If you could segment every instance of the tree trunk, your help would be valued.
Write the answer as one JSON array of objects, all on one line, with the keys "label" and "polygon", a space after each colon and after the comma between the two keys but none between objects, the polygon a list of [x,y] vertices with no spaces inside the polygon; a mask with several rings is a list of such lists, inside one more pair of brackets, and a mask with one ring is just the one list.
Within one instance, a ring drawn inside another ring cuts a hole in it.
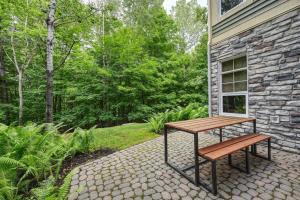
[{"label": "tree trunk", "polygon": [[54,39],[54,35],[55,29],[54,24],[55,18],[56,4],[56,0],[51,0],[49,7],[49,11],[48,15],[47,20],[46,19],[48,33],[47,38],[47,50],[46,55],[47,53],[46,70],[46,78],[47,82],[46,87],[46,122],[48,123],[52,123],[53,121],[53,68],[54,70],[53,63],[53,57]]},{"label": "tree trunk", "polygon": [[19,102],[19,124],[20,126],[23,125],[23,108],[24,104],[23,91],[23,71],[24,70],[20,69],[18,75],[18,86]]},{"label": "tree trunk", "polygon": [[[2,43],[2,41],[0,41],[0,103],[7,104],[8,102],[8,98],[7,83],[5,77],[6,72],[5,68],[4,59],[4,53]],[[8,118],[8,114],[6,110],[5,113],[5,117],[4,121],[7,122]]]}]

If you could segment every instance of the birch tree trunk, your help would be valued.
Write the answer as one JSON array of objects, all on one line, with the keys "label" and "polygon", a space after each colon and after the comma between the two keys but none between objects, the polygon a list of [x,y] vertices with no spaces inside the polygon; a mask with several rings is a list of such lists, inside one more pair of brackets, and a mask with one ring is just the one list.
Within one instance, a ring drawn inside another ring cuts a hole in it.
[{"label": "birch tree trunk", "polygon": [[20,68],[18,75],[18,86],[19,102],[19,125],[23,125],[23,120],[24,122],[23,115],[24,117],[23,110],[24,105],[23,90],[23,70]]},{"label": "birch tree trunk", "polygon": [[47,56],[46,65],[46,83],[47,81],[46,88],[46,96],[45,94],[46,100],[46,122],[48,123],[52,123],[53,121],[53,68],[54,70],[53,63],[53,56],[54,40],[55,28],[54,24],[55,20],[56,4],[56,0],[51,0],[49,7],[49,10],[47,20],[46,19],[48,33],[47,38],[47,42],[46,47],[47,45],[46,52]]}]

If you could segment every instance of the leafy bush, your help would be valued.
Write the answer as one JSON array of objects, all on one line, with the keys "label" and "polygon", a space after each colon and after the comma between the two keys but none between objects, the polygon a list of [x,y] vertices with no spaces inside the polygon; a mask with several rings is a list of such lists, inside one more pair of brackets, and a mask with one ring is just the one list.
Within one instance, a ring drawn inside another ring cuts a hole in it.
[{"label": "leafy bush", "polygon": [[185,108],[179,107],[171,111],[167,110],[166,112],[157,114],[152,117],[147,121],[151,126],[153,131],[157,132],[155,133],[159,133],[161,132],[163,128],[165,123],[175,121],[185,120],[199,118],[207,117],[208,115],[208,107],[206,106],[201,107],[197,104],[191,104]]},{"label": "leafy bush", "polygon": [[[24,127],[5,126],[0,124],[0,199],[20,199],[24,195],[28,196],[34,186],[41,184],[42,189],[48,186],[48,190],[51,191],[51,187],[55,188],[53,183],[58,178],[62,163],[67,157],[73,156],[78,152],[88,152],[93,145],[93,137],[90,130],[86,131],[78,129],[68,137],[64,135],[59,134],[56,127],[48,124],[46,129],[45,125],[41,125],[29,124]],[[44,192],[44,195],[49,193]],[[50,192],[51,196],[54,194]]]}]

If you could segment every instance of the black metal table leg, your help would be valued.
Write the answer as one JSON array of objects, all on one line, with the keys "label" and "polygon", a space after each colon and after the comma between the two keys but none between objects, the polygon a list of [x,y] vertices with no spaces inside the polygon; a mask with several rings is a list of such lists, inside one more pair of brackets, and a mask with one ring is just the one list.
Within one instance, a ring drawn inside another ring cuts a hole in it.
[{"label": "black metal table leg", "polygon": [[167,128],[165,125],[164,130],[164,151],[165,161],[167,164],[168,160],[168,143],[167,139],[168,135]]},{"label": "black metal table leg", "polygon": [[[251,146],[251,153],[253,154],[257,154],[257,148],[256,144],[255,144]],[[256,131],[256,119],[254,119],[253,124],[253,132],[255,135]]]},{"label": "black metal table leg", "polygon": [[220,128],[220,133],[219,131],[220,137],[220,142],[224,141],[223,140],[223,135],[222,128]]},{"label": "black metal table leg", "polygon": [[212,193],[215,195],[217,195],[217,178],[216,165],[216,161],[211,161],[211,167],[212,183]]},{"label": "black metal table leg", "polygon": [[198,144],[198,133],[195,133],[194,136],[194,149],[195,165],[195,185],[198,186],[199,186],[199,164],[198,149],[199,151]]},{"label": "black metal table leg", "polygon": [[246,173],[249,174],[250,173],[249,158],[249,149],[250,148],[246,147],[245,151],[246,157],[245,155],[246,163]]}]

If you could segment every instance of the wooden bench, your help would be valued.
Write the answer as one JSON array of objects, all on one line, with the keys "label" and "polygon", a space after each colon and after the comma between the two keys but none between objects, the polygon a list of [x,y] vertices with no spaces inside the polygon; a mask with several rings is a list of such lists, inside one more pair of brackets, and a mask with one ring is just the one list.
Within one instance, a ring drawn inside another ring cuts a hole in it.
[{"label": "wooden bench", "polygon": [[[230,166],[237,168],[238,167],[233,166],[232,163],[231,154],[240,150],[245,150],[246,157],[245,162],[246,160],[246,168],[245,172],[250,174],[249,157],[248,153],[249,151],[249,147],[255,145],[260,142],[264,141],[268,141],[268,157],[265,159],[271,160],[271,137],[266,135],[260,134],[258,134],[254,133],[256,134],[251,134],[238,137],[230,139],[226,141],[203,148],[199,149],[198,153],[200,154],[198,155],[209,161],[211,161],[212,171],[212,191],[216,196],[217,192],[217,184],[216,161],[226,156],[228,156],[228,161]],[[243,171],[245,171],[239,168],[238,168],[239,170]]]}]

